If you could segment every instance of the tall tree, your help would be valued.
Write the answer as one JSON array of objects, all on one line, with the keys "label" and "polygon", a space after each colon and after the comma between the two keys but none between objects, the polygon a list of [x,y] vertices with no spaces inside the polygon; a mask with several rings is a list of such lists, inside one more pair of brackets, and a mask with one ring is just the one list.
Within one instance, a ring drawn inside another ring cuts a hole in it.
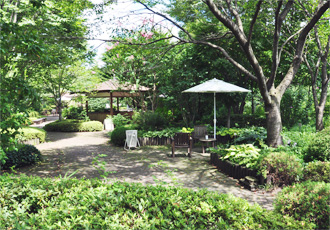
[{"label": "tall tree", "polygon": [[[298,20],[297,14],[302,12],[301,7],[296,2],[291,0],[285,1],[247,1],[241,2],[229,0],[180,1],[176,0],[170,1],[167,12],[170,16],[175,17],[176,20],[171,19],[168,15],[164,13],[157,12],[150,7],[162,1],[144,1],[136,0],[150,11],[164,18],[172,23],[181,30],[180,36],[172,35],[181,43],[186,43],[201,44],[209,46],[217,50],[233,65],[252,80],[257,83],[264,102],[266,114],[267,126],[267,143],[271,146],[277,146],[282,144],[282,140],[281,135],[282,125],[280,109],[280,103],[283,95],[292,82],[299,68],[303,58],[303,53],[306,40],[309,33],[329,8],[329,1],[319,1],[318,5],[314,8],[314,14],[307,19],[302,19]],[[239,60],[232,57],[225,48],[212,42],[224,36],[217,35],[200,37],[195,37],[193,33],[194,29],[193,24],[199,21],[206,23],[216,23],[227,29],[223,32],[228,32],[232,34],[242,50],[242,55],[248,60],[249,66],[243,66]],[[270,72],[266,75],[257,53],[257,44],[254,44],[255,37],[261,34],[254,34],[254,30],[255,26],[261,26],[268,31],[271,27],[272,41],[271,40],[272,48],[269,62],[271,63]],[[281,57],[283,49],[288,42],[295,39],[294,54],[286,71],[281,74],[278,73],[281,62]],[[287,37],[283,37],[287,21],[285,21],[295,16],[296,31],[288,31],[291,33]],[[255,8],[253,14],[246,9],[248,7]],[[309,4],[312,2],[304,2],[304,4]],[[206,8],[202,5],[205,4]]]},{"label": "tall tree", "polygon": [[[320,23],[314,27],[313,33],[311,33],[309,44],[312,48],[308,49],[304,56],[304,60],[308,68],[309,73],[311,77],[312,92],[315,111],[316,117],[316,130],[321,131],[324,127],[323,119],[324,115],[324,111],[327,99],[328,89],[330,78],[330,23],[329,25],[330,12],[328,12],[325,19]],[[306,16],[310,16],[310,6],[305,7],[301,1],[300,3],[304,10]]]},{"label": "tall tree", "polygon": [[[24,123],[24,113],[30,104],[28,102],[35,101],[38,96],[32,83],[33,76],[36,76],[39,71],[53,64],[60,63],[63,56],[69,56],[74,50],[78,50],[84,47],[85,41],[70,41],[64,38],[66,36],[83,36],[86,31],[86,27],[82,24],[83,20],[81,16],[83,10],[93,6],[88,0],[76,0],[72,1],[60,0],[5,0],[0,2],[0,74],[1,78],[0,85],[1,90],[0,95],[1,111],[0,118],[1,147],[6,148],[15,146],[15,136],[19,127]],[[65,42],[67,49],[62,52],[60,56],[54,55],[53,49],[57,44],[62,46]]]}]

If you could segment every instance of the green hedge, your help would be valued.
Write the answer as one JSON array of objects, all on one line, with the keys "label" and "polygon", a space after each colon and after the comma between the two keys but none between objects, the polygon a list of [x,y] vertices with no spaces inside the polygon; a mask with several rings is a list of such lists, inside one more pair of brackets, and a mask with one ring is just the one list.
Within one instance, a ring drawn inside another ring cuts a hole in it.
[{"label": "green hedge", "polygon": [[46,131],[43,129],[32,127],[24,127],[19,130],[21,133],[15,137],[17,138],[24,141],[25,140],[39,139],[41,143],[44,142],[45,142],[46,135]]},{"label": "green hedge", "polygon": [[245,200],[226,194],[220,194],[203,190],[197,192],[187,189],[171,187],[151,186],[144,186],[140,184],[131,184],[118,182],[111,184],[95,179],[91,180],[84,179],[80,180],[63,178],[57,179],[21,176],[9,176],[0,176],[0,205],[0,229],[115,229],[241,229],[280,229],[289,228],[294,229],[309,228],[313,227],[307,223],[299,222],[290,217],[280,215],[263,209],[258,205],[251,205]]},{"label": "green hedge", "polygon": [[[305,182],[284,188],[281,192],[277,197],[275,203],[275,211],[283,215],[288,215],[298,220],[315,224],[317,229],[329,229],[330,225],[330,204],[329,206],[330,198],[330,183],[318,182],[307,181]],[[308,229],[306,226],[304,229]]]},{"label": "green hedge", "polygon": [[101,122],[97,121],[86,121],[76,120],[66,119],[68,120],[56,121],[48,124],[43,127],[47,131],[67,132],[85,132],[102,131],[103,129],[103,125]]}]

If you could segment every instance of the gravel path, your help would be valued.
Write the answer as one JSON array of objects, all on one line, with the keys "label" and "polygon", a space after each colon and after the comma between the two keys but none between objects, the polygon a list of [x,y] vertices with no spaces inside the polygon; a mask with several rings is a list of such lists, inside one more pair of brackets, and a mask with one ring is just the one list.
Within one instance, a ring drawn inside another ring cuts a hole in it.
[{"label": "gravel path", "polygon": [[[208,163],[210,156],[208,153],[202,154],[201,148],[197,147],[193,149],[192,158],[185,157],[185,150],[179,150],[179,156],[174,158],[169,157],[171,152],[169,146],[160,146],[154,147],[150,146],[144,147],[134,150],[126,151],[122,148],[111,146],[106,132],[67,133],[55,132],[48,132],[48,142],[38,145],[37,148],[41,151],[44,158],[43,162],[35,166],[18,169],[18,173],[23,173],[30,175],[45,177],[51,177],[69,175],[75,172],[74,176],[78,178],[88,178],[99,177],[104,172],[101,167],[97,167],[97,163],[92,164],[99,156],[99,163],[105,162],[105,170],[108,174],[107,177],[110,181],[115,180],[130,182],[137,182],[145,184],[151,184],[168,183],[194,189],[204,188],[222,193],[229,193],[247,200],[251,203],[257,203],[269,210],[273,209],[273,203],[276,193],[265,193],[261,191],[254,192],[244,189],[239,185],[237,180],[229,177],[221,173],[213,166]],[[104,157],[100,157],[99,154],[104,154]]]}]

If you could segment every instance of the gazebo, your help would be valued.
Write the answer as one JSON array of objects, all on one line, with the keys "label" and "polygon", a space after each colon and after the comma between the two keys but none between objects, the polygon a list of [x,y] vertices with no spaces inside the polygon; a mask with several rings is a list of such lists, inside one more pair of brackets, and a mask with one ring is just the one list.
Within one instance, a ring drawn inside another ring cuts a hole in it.
[{"label": "gazebo", "polygon": [[[132,116],[134,111],[119,111],[119,102],[118,98],[131,97],[141,97],[143,104],[143,94],[151,89],[143,86],[136,87],[138,86],[127,83],[121,84],[117,79],[112,79],[102,83],[97,86],[97,88],[90,93],[87,94],[88,98],[109,98],[110,106],[110,112],[97,112],[89,113],[88,108],[88,99],[86,102],[86,110],[88,115],[91,120],[97,120],[103,122],[107,115],[114,115],[119,114]],[[117,97],[117,111],[114,110],[113,105],[113,99]]]}]

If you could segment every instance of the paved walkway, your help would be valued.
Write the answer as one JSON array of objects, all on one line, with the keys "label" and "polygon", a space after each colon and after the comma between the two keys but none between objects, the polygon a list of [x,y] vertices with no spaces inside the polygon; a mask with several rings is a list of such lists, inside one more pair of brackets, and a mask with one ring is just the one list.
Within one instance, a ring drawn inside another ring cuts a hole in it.
[{"label": "paved walkway", "polygon": [[178,157],[173,158],[169,157],[171,151],[168,146],[159,146],[155,147],[149,146],[140,148],[136,150],[126,151],[122,148],[111,146],[106,132],[67,133],[53,132],[48,132],[48,142],[36,146],[42,153],[44,157],[44,162],[36,166],[27,167],[16,170],[20,173],[44,177],[51,177],[69,175],[75,172],[74,176],[80,178],[84,177],[89,178],[100,176],[100,168],[97,170],[97,163],[92,163],[100,153],[106,155],[99,158],[99,162],[105,161],[106,172],[110,172],[107,177],[111,180],[116,180],[130,182],[139,182],[145,184],[156,184],[163,183],[176,184],[193,189],[205,188],[222,193],[229,193],[247,200],[251,203],[257,203],[267,209],[273,209],[273,202],[275,197],[275,193],[252,192],[241,187],[236,180],[221,173],[213,166],[208,163],[210,157],[208,153],[204,154],[201,153],[201,148],[195,147],[191,158],[183,156],[185,154],[184,150],[180,150]]}]

